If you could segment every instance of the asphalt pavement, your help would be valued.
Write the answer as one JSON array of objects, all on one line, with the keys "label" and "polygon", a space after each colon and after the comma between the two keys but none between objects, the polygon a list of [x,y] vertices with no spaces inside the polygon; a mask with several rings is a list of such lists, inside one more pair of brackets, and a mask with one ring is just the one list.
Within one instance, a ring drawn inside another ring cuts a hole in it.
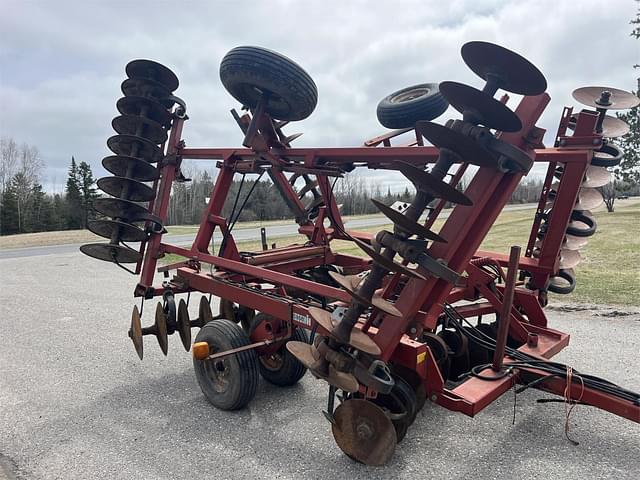
[{"label": "asphalt pavement", "polygon": [[[512,424],[514,396],[509,392],[473,419],[429,403],[420,414],[389,465],[377,469],[354,463],[335,446],[328,423],[321,414],[326,402],[327,385],[307,374],[297,386],[279,389],[261,380],[256,397],[245,410],[230,413],[214,409],[203,397],[194,376],[190,355],[184,351],[178,338],[171,337],[168,357],[163,356],[154,337],[145,337],[145,361],[138,360],[127,335],[136,279],[114,266],[75,253],[0,260],[3,282],[0,301],[0,477],[27,479],[127,479],[336,478],[539,479],[636,478],[640,467],[640,425],[592,408],[577,406],[572,414],[570,435],[580,443],[575,447],[563,436],[565,413],[563,404],[536,404],[535,400],[546,395],[532,390],[517,396],[516,421]],[[585,372],[600,375],[636,391],[640,390],[638,354],[640,315],[619,311],[586,310],[577,312],[550,310],[551,326],[572,333],[571,346],[557,357]],[[144,310],[143,325],[152,324],[153,303],[148,302]],[[193,295],[190,312],[196,316],[198,296]]]}]

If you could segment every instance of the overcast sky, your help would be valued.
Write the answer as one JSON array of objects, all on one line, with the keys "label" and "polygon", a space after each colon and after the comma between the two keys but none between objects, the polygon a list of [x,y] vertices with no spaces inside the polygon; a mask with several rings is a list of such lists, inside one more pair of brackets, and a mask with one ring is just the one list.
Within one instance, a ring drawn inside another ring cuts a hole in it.
[{"label": "overcast sky", "polygon": [[[551,143],[563,105],[573,105],[571,90],[584,85],[608,85],[628,90],[635,89],[638,72],[631,67],[640,61],[640,42],[629,36],[638,4],[632,0],[564,0],[340,1],[271,0],[267,1],[137,1],[1,0],[0,33],[0,134],[38,147],[47,166],[43,181],[48,190],[62,190],[71,156],[90,163],[98,177],[105,174],[99,162],[107,154],[106,139],[113,134],[110,126],[127,62],[135,58],[151,58],[170,67],[181,81],[177,94],[187,102],[190,118],[182,135],[189,146],[239,146],[242,137],[228,110],[239,105],[222,87],[218,73],[219,62],[227,51],[238,45],[260,45],[283,53],[301,64],[316,81],[320,102],[309,119],[288,127],[287,133],[305,132],[295,146],[354,146],[385,131],[375,119],[378,100],[395,90],[417,83],[457,80],[479,87],[483,82],[464,65],[458,51],[470,39],[496,42],[525,56],[542,70],[547,78],[552,101],[540,124],[549,131],[546,141]],[[450,110],[437,121],[458,116]]]}]

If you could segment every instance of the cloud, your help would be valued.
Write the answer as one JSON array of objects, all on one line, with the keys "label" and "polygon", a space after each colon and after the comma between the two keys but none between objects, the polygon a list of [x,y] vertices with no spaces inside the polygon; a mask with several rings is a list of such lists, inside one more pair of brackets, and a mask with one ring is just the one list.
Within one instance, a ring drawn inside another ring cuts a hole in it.
[{"label": "cloud", "polygon": [[[133,58],[152,58],[171,67],[182,81],[177,93],[188,102],[190,119],[183,134],[189,146],[238,146],[242,137],[228,110],[238,106],[221,85],[218,75],[219,61],[229,49],[242,44],[265,46],[288,55],[308,70],[319,88],[319,104],[312,117],[289,127],[288,132],[304,131],[296,146],[353,146],[384,131],[375,118],[377,101],[393,91],[412,84],[451,79],[479,86],[483,83],[464,65],[458,50],[468,40],[494,41],[520,53],[540,67],[547,77],[552,101],[540,123],[548,132],[546,143],[552,142],[563,105],[572,104],[571,91],[582,85],[603,84],[630,90],[636,86],[632,65],[638,62],[638,43],[628,35],[637,4],[629,0],[609,0],[605,9],[600,1],[565,2],[556,0],[492,1],[302,2],[290,0],[253,2],[75,1],[7,1],[0,22],[0,97],[3,107],[0,133],[39,147],[47,164],[47,185],[60,191],[71,155],[91,163],[98,176],[104,173],[99,160],[108,153],[104,142],[113,133],[110,126],[126,63]],[[373,173],[376,182],[386,180],[385,176]],[[450,110],[439,120],[458,115]]]}]

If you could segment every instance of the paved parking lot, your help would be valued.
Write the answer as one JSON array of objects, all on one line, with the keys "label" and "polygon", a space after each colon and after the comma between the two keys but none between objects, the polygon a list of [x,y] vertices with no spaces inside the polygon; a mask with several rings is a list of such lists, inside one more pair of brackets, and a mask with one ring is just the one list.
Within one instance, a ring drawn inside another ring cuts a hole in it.
[{"label": "paved parking lot", "polygon": [[[518,396],[516,422],[512,426],[513,396],[508,393],[474,419],[428,404],[419,415],[389,466],[377,469],[353,463],[336,448],[327,422],[320,413],[325,403],[326,387],[308,375],[295,387],[281,390],[262,381],[255,399],[246,410],[222,413],[209,405],[200,392],[192,370],[190,355],[183,351],[178,338],[170,338],[169,356],[163,357],[154,338],[145,337],[145,360],[140,363],[126,335],[133,301],[131,293],[137,280],[114,266],[75,253],[0,260],[4,283],[0,295],[0,476],[34,479],[74,478],[144,479],[225,478],[413,478],[464,479],[472,478],[535,479],[637,478],[640,470],[640,425],[591,408],[576,406],[571,421],[571,435],[581,443],[575,447],[563,435],[564,405],[534,403],[544,394],[530,390]],[[640,340],[640,314],[620,315],[606,311],[550,311],[552,327],[572,333],[571,346],[557,358],[583,371],[602,376],[634,390],[640,390],[639,350]],[[142,322],[150,325],[153,306],[148,302]],[[198,297],[190,308],[195,317]]]}]

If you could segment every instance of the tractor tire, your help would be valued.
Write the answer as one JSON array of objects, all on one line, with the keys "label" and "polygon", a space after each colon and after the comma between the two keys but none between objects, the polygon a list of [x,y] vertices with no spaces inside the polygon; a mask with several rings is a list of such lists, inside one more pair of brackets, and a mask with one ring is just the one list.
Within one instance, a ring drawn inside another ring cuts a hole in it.
[{"label": "tractor tire", "polygon": [[[214,360],[201,360],[193,359],[196,378],[204,395],[211,404],[222,410],[235,410],[240,409],[247,405],[255,395],[258,380],[257,357],[254,350],[245,350],[233,355]],[[250,341],[246,333],[237,324],[225,319],[216,319],[203,326],[196,337],[195,342],[207,342],[214,353],[249,345]]]},{"label": "tractor tire", "polygon": [[[550,282],[548,286],[548,290],[554,293],[559,294],[569,294],[573,292],[576,286],[576,280],[575,275],[572,270],[560,269],[557,275],[551,277]],[[564,279],[567,283],[554,282],[556,278]]]},{"label": "tractor tire", "polygon": [[391,129],[400,129],[414,127],[418,121],[431,121],[446,111],[449,105],[445,98],[440,92],[437,83],[428,83],[408,87],[395,92],[387,96],[380,101],[377,108],[377,118],[384,127]]},{"label": "tractor tire", "polygon": [[[258,356],[258,369],[261,376],[268,382],[274,385],[282,387],[291,386],[295,384],[305,375],[307,368],[300,362],[286,349],[285,342],[274,354],[268,355]],[[297,327],[289,340],[309,343],[309,338],[305,330]],[[251,326],[250,335],[260,323],[268,317],[266,314],[261,313],[256,315]]]},{"label": "tractor tire", "polygon": [[568,234],[579,237],[589,237],[595,234],[597,228],[597,224],[595,218],[591,216],[585,214],[581,211],[574,210],[571,215],[571,221],[575,221],[583,223],[588,227],[584,228],[578,228],[574,226],[568,226],[566,232]]},{"label": "tractor tire", "polygon": [[622,160],[624,154],[621,148],[613,144],[608,143],[602,146],[599,150],[594,152],[591,161],[591,165],[602,167],[613,167],[619,165]]},{"label": "tractor tire", "polygon": [[269,98],[264,110],[275,119],[287,121],[293,121],[305,119],[312,113],[316,106],[318,95],[316,85],[306,71],[296,63],[281,54],[260,47],[244,46],[239,46],[228,52],[223,59],[220,65],[220,78],[226,90],[246,107],[255,108],[262,93],[269,93]]}]

